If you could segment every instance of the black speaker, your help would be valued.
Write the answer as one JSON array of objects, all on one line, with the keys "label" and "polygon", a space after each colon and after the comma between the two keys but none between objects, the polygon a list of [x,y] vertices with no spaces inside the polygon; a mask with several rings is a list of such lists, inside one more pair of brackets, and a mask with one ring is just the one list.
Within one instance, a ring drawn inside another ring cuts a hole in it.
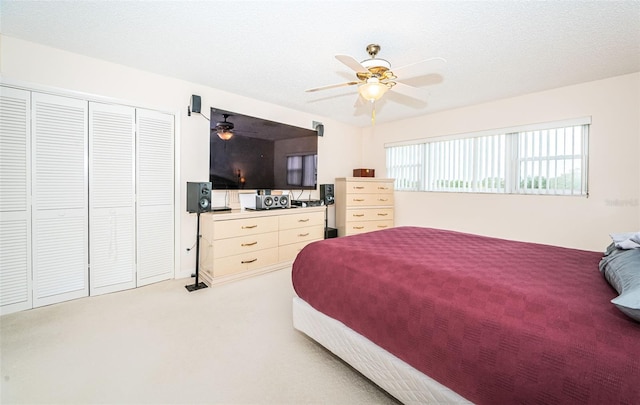
[{"label": "black speaker", "polygon": [[203,212],[207,212],[211,211],[211,190],[212,186],[211,182],[187,182],[187,211],[191,213]]},{"label": "black speaker", "polygon": [[323,124],[319,122],[313,121],[312,123],[313,127],[317,132],[317,136],[318,136],[322,137],[324,134],[324,126]]},{"label": "black speaker", "polygon": [[324,200],[324,205],[329,205],[334,204],[335,200],[334,193],[334,185],[332,184],[320,184],[320,198],[323,202]]},{"label": "black speaker", "polygon": [[201,113],[201,97],[197,95],[192,95],[191,98],[191,112],[197,113]]}]

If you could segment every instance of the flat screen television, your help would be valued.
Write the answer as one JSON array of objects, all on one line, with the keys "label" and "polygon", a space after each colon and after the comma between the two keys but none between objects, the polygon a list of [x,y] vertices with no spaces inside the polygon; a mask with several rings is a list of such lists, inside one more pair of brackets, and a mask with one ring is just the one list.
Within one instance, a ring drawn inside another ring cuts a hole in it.
[{"label": "flat screen television", "polygon": [[[316,130],[302,128],[211,107],[210,156],[209,178],[214,190],[244,189],[267,190],[315,190],[317,183],[318,134]],[[231,127],[233,135],[229,140],[223,140],[218,134],[218,129]]]}]

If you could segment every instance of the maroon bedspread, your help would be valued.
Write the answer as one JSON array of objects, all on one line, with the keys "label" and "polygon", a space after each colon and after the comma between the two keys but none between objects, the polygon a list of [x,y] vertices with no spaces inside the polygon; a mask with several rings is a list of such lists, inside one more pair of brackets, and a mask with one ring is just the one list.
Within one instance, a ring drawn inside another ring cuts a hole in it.
[{"label": "maroon bedspread", "polygon": [[607,284],[597,267],[603,253],[512,241],[428,228],[401,227],[311,243],[299,253],[293,265],[293,284],[297,295],[318,310],[338,320],[432,378],[477,404],[640,404],[640,325],[626,317],[609,302],[617,293]]}]

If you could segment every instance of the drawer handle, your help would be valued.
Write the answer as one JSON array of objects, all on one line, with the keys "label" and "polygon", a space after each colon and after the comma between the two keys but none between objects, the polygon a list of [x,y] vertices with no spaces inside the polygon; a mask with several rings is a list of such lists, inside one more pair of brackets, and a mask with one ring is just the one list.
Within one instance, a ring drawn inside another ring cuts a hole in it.
[{"label": "drawer handle", "polygon": [[353,229],[359,229],[357,230],[364,229],[364,226],[354,226]]},{"label": "drawer handle", "polygon": [[255,258],[251,260],[245,260],[241,261],[241,264],[247,264],[255,262],[259,259]]},{"label": "drawer handle", "polygon": [[299,219],[298,222],[308,222],[309,221],[308,217],[307,219]]},{"label": "drawer handle", "polygon": [[385,199],[379,198],[378,201],[385,202],[389,200],[387,199]]},{"label": "drawer handle", "polygon": [[376,227],[381,228],[387,228],[387,225],[379,225]]},{"label": "drawer handle", "polygon": [[259,225],[251,225],[247,226],[242,226],[242,229],[252,229],[257,227]]},{"label": "drawer handle", "polygon": [[353,217],[364,217],[364,214],[352,214]]},{"label": "drawer handle", "polygon": [[363,189],[366,187],[362,186],[353,186],[353,189],[357,189],[358,190]]},{"label": "drawer handle", "polygon": [[305,237],[309,235],[308,231],[307,233],[302,234],[298,234],[299,237]]},{"label": "drawer handle", "polygon": [[353,201],[356,202],[361,202],[366,200],[363,199],[355,199],[354,197]]},{"label": "drawer handle", "polygon": [[387,190],[390,188],[386,187],[380,186],[377,188],[380,190]]},{"label": "drawer handle", "polygon": [[243,246],[243,247],[256,245],[258,243],[256,240],[255,242],[247,243],[242,243],[241,246]]},{"label": "drawer handle", "polygon": [[389,214],[387,213],[379,213],[376,215],[381,216],[386,216]]}]

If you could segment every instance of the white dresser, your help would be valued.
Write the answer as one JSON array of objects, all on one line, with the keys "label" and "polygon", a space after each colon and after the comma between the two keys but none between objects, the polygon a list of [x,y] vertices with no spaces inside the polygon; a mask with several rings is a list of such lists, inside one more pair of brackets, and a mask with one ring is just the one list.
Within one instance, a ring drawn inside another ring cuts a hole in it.
[{"label": "white dresser", "polygon": [[200,269],[199,276],[210,285],[247,277],[286,267],[291,264],[300,250],[310,242],[323,239],[325,207],[308,207],[304,208],[279,209],[256,211],[242,211],[222,213],[209,213],[201,214]]},{"label": "white dresser", "polygon": [[335,196],[336,206],[336,225],[338,229],[338,236],[345,236],[394,227],[394,202],[393,185],[394,179],[360,177],[336,178]]}]

